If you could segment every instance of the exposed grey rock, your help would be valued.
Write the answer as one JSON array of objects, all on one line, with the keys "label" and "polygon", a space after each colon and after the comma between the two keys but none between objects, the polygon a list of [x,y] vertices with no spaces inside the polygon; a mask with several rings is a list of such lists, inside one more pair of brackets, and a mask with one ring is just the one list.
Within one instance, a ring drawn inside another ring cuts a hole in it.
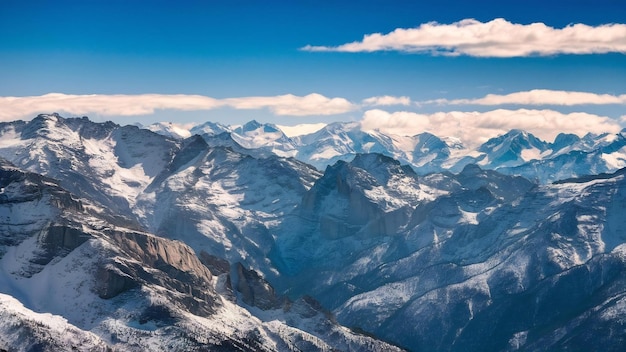
[{"label": "exposed grey rock", "polygon": [[210,271],[214,275],[218,275],[230,273],[230,263],[226,260],[210,254],[202,250],[199,255],[200,260]]},{"label": "exposed grey rock", "polygon": [[254,270],[247,270],[241,263],[237,263],[236,266],[237,278],[237,282],[236,286],[237,290],[241,295],[243,302],[251,306],[255,306],[263,310],[276,309],[282,307],[285,302],[285,297],[278,296],[273,287]]},{"label": "exposed grey rock", "polygon": [[[101,277],[112,280],[101,287],[96,287],[96,291],[105,293],[111,297],[122,292],[133,285],[127,282],[128,278],[139,284],[151,284],[163,287],[177,293],[172,299],[194,314],[204,316],[210,315],[219,304],[219,300],[211,282],[212,274],[200,261],[189,247],[180,242],[170,241],[146,234],[127,232],[107,231],[106,236],[120,251],[123,257],[105,264],[100,270],[105,272]],[[146,267],[152,268],[157,270],[147,270]]]}]

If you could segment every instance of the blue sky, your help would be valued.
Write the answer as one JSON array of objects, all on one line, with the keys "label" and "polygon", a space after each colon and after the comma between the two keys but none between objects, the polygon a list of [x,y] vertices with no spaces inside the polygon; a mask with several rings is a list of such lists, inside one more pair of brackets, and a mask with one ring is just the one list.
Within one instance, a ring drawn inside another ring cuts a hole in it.
[{"label": "blue sky", "polygon": [[[511,24],[526,25],[539,22],[557,30],[576,23],[592,27],[626,23],[626,5],[619,1],[271,1],[31,1],[3,0],[0,4],[0,95],[5,120],[30,118],[19,113],[34,115],[39,100],[21,101],[31,109],[18,109],[7,97],[37,97],[52,93],[76,96],[98,94],[104,103],[109,95],[196,95],[217,99],[321,95],[327,99],[337,98],[352,103],[351,108],[304,113],[275,107],[276,101],[248,106],[240,100],[205,109],[158,107],[146,113],[94,107],[72,109],[67,100],[60,99],[57,104],[41,104],[41,109],[57,108],[64,116],[87,115],[96,120],[112,120],[119,123],[170,121],[183,123],[209,120],[237,125],[251,119],[284,125],[364,119],[368,111],[376,109],[378,116],[403,112],[425,115],[454,111],[482,113],[499,109],[512,110],[522,109],[555,111],[565,115],[560,121],[581,112],[611,119],[619,125],[626,112],[625,103],[559,104],[546,103],[476,104],[468,100],[484,98],[487,94],[504,95],[541,89],[548,96],[552,91],[583,92],[618,97],[626,93],[626,56],[620,46],[626,42],[618,27],[612,49],[599,53],[569,53],[518,55],[507,57],[486,57],[463,53],[452,56],[425,49],[413,50],[398,49],[346,52],[336,49],[342,45],[363,40],[364,36],[374,33],[386,34],[398,29],[410,29],[431,22],[447,25],[470,19],[484,24],[500,17]],[[381,96],[409,98],[410,104],[379,105],[363,104],[364,99]],[[318,51],[303,50],[307,45],[326,48]],[[432,120],[426,128],[437,129]],[[304,103],[296,99],[293,104]]]}]

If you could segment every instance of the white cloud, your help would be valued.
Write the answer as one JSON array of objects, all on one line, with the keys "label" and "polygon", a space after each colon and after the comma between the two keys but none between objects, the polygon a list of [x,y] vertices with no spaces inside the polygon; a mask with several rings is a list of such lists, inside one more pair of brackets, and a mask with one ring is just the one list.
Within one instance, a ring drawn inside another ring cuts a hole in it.
[{"label": "white cloud", "polygon": [[416,28],[405,29],[399,28],[387,34],[376,33],[365,35],[362,40],[337,46],[305,46],[300,50],[309,51],[359,52],[390,51],[398,51],[416,53],[430,53],[436,55],[464,55],[480,57],[518,57],[538,55],[543,56],[559,54],[595,54],[615,52],[626,53],[626,24],[605,24],[596,27],[583,24],[572,24],[562,28],[553,28],[542,23],[522,24],[515,24],[501,18],[484,23],[473,19],[467,19],[450,24],[441,24],[433,22],[423,24]]},{"label": "white cloud", "polygon": [[315,123],[313,124],[300,124],[292,126],[276,125],[289,137],[293,137],[313,133],[318,131],[323,128],[328,124],[324,123]]},{"label": "white cloud", "polygon": [[151,114],[157,109],[196,110],[212,109],[220,106],[219,102],[213,98],[196,95],[161,95],[153,94],[131,95],[71,95],[56,93],[52,93],[40,96],[14,97],[0,97],[0,120],[11,120],[28,117],[38,113],[63,112],[79,115],[94,113],[105,115],[113,115],[126,116]]},{"label": "white cloud", "polygon": [[610,132],[615,133],[619,132],[621,128],[617,121],[607,117],[584,113],[573,113],[565,114],[551,110],[530,110],[526,109],[512,110],[499,109],[486,112],[440,112],[432,114],[421,114],[410,112],[397,112],[391,113],[377,109],[365,111],[361,124],[365,130],[377,130],[400,135],[415,135],[426,131],[442,137],[449,136],[460,138],[469,148],[486,142],[491,137],[508,132],[512,129],[521,129],[529,132],[544,140],[553,141],[557,134],[563,132],[576,134],[581,136],[589,132],[596,133]]},{"label": "white cloud", "polygon": [[493,94],[489,94],[484,97],[476,99],[458,99],[454,100],[440,99],[423,102],[421,104],[432,103],[443,105],[503,105],[507,104],[518,105],[559,105],[563,106],[584,105],[626,104],[626,94],[619,95],[599,94],[587,92],[565,91],[538,89],[533,90],[518,92],[503,95]]},{"label": "white cloud", "polygon": [[0,122],[32,117],[39,113],[61,112],[77,115],[96,114],[106,116],[132,116],[152,114],[159,109],[167,109],[187,111],[208,110],[224,107],[231,107],[237,109],[258,109],[267,108],[277,115],[303,116],[312,115],[328,115],[344,113],[356,109],[355,105],[343,98],[329,98],[319,94],[310,94],[305,96],[285,95],[266,97],[250,97],[217,99],[210,97],[198,95],[174,95],[152,94],[128,95],[72,95],[56,93],[52,93],[40,96],[14,97],[0,97]]},{"label": "white cloud", "polygon": [[386,96],[377,96],[368,98],[363,100],[363,104],[369,106],[383,106],[398,105],[402,105],[407,106],[411,104],[410,98],[405,96],[398,97],[385,95]]},{"label": "white cloud", "polygon": [[221,100],[224,104],[237,109],[255,109],[268,108],[277,115],[303,116],[316,115],[331,115],[344,113],[355,109],[357,107],[344,98],[328,98],[322,95],[313,93],[305,96],[286,95],[267,97],[255,97],[229,98]]}]

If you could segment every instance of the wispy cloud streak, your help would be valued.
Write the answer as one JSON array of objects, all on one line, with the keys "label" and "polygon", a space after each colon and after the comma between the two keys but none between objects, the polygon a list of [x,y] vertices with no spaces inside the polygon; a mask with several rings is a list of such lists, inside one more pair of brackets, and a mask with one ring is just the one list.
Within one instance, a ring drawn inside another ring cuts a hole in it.
[{"label": "wispy cloud streak", "polygon": [[517,24],[500,18],[484,23],[471,18],[450,24],[442,24],[435,22],[425,23],[416,28],[399,28],[387,34],[375,33],[365,35],[362,40],[335,46],[321,46],[307,45],[300,50],[316,52],[353,52],[397,51],[411,53],[422,53],[452,56],[463,55],[479,57],[511,57],[544,56],[563,54],[583,54],[626,53],[626,24],[607,24],[596,26],[591,26],[584,24],[572,24],[562,28],[554,28],[543,23]]}]

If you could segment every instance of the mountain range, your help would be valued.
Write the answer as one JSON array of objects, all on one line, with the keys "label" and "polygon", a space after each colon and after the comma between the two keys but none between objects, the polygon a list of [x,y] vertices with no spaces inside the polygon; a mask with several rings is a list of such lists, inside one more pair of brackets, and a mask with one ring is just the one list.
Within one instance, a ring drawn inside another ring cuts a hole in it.
[{"label": "mountain range", "polygon": [[520,130],[512,130],[502,136],[495,136],[479,146],[467,147],[457,138],[446,136],[439,137],[428,132],[412,136],[401,136],[363,130],[358,122],[340,122],[329,124],[316,132],[291,138],[286,136],[276,125],[251,122],[235,128],[210,122],[173,134],[171,129],[180,128],[170,124],[155,124],[147,127],[154,132],[179,139],[195,134],[200,135],[212,145],[222,145],[258,156],[273,154],[284,157],[293,157],[322,170],[339,160],[350,161],[358,154],[377,153],[391,157],[411,167],[420,175],[446,171],[458,173],[468,164],[476,164],[485,169],[492,169],[510,175],[521,175],[537,183],[545,184],[567,178],[615,171],[626,166],[626,129],[617,134],[588,134],[582,137],[572,134],[559,134],[553,142],[544,141],[527,132]]},{"label": "mountain range", "polygon": [[165,123],[144,127],[91,122],[88,118],[66,118],[54,114],[0,124],[0,350],[77,350],[344,351],[451,351],[620,350],[626,341],[626,229],[622,212],[626,205],[626,133],[578,136],[562,134],[550,143],[515,129],[470,150],[457,139],[425,133],[407,137],[362,130],[358,123],[333,123],[312,134],[289,138],[277,126],[253,121],[235,128],[209,122],[187,130]]}]

